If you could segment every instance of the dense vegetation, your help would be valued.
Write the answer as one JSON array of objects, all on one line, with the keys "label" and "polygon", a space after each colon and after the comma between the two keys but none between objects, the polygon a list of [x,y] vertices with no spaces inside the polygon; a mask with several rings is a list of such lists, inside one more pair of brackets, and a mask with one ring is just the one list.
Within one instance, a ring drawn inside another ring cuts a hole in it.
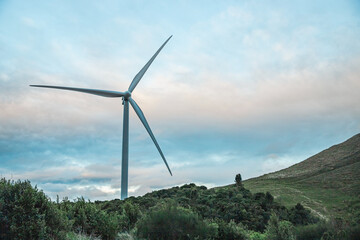
[{"label": "dense vegetation", "polygon": [[141,197],[131,197],[123,201],[119,200],[90,202],[82,198],[71,201],[66,198],[53,202],[40,190],[31,186],[30,181],[12,181],[0,179],[0,239],[90,239],[90,237],[100,239],[223,239],[247,239],[251,240],[294,239],[357,239],[360,234],[359,205],[353,209],[357,214],[353,222],[344,221],[340,219],[323,222],[311,215],[309,210],[298,204],[290,208],[286,208],[275,201],[270,193],[252,193],[244,187],[238,177],[235,184],[226,188],[207,189],[203,186],[198,186],[191,184],[153,192]]}]

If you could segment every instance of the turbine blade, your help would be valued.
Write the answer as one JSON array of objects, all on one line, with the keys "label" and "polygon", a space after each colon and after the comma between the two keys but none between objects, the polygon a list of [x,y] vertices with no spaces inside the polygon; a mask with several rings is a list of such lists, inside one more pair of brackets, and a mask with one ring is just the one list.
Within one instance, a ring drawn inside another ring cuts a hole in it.
[{"label": "turbine blade", "polygon": [[140,108],[132,98],[129,98],[130,103],[146,129],[154,143],[158,150],[169,172],[172,177],[172,173],[165,158],[164,154],[163,154],[161,149],[155,138],[149,125],[141,109]]},{"label": "turbine blade", "polygon": [[134,78],[129,87],[128,91],[132,92],[135,88],[145,73],[156,57],[162,49],[170,39],[173,36],[171,35],[163,44],[152,57],[146,64],[139,72]]},{"label": "turbine blade", "polygon": [[42,85],[31,85],[29,86],[34,87],[51,88],[58,89],[67,90],[80,92],[92,94],[105,97],[123,97],[124,95],[124,93],[122,92],[112,91],[93,89],[78,88],[68,87],[54,86]]}]

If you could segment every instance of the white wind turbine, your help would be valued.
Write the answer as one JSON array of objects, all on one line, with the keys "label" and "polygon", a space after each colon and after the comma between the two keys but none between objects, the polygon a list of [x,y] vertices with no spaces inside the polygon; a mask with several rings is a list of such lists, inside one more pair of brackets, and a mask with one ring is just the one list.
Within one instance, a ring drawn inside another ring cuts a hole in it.
[{"label": "white wind turbine", "polygon": [[161,156],[171,176],[173,175],[159,145],[156,140],[148,123],[141,109],[140,108],[131,96],[131,94],[145,73],[156,57],[162,49],[172,36],[170,36],[163,44],[146,64],[133,79],[127,91],[123,92],[113,91],[94,89],[90,89],[67,87],[58,86],[38,85],[29,85],[33,87],[53,88],[57,89],[75,91],[92,94],[104,97],[113,97],[111,98],[121,97],[123,100],[124,109],[123,118],[123,131],[122,154],[122,161],[121,184],[121,199],[124,199],[128,197],[128,160],[129,138],[129,102],[140,119],[149,134]]}]

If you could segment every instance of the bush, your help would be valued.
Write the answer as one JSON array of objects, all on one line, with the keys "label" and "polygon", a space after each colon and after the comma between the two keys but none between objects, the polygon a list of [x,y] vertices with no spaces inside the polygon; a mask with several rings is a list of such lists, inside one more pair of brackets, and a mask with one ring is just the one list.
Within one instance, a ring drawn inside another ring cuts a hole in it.
[{"label": "bush", "polygon": [[222,220],[218,220],[218,234],[216,237],[216,239],[223,240],[232,240],[234,239],[239,240],[243,240],[247,239],[247,235],[246,232],[242,226],[242,225],[237,224],[233,221],[228,222],[230,223],[225,222]]},{"label": "bush", "polygon": [[84,234],[79,233],[77,234],[73,232],[69,232],[66,236],[66,239],[69,240],[99,240],[101,239],[92,236],[88,236]]},{"label": "bush", "polygon": [[251,230],[248,234],[249,240],[266,240],[266,234],[252,231]]},{"label": "bush", "polygon": [[110,240],[115,239],[120,227],[121,226],[119,222],[120,216],[115,213],[108,213],[104,211],[99,209],[95,204],[90,202],[86,203],[83,197],[78,199],[72,208],[73,213],[68,215],[74,216],[74,230],[78,232],[82,232],[90,235],[94,234],[100,236],[104,240]]},{"label": "bush", "polygon": [[65,215],[60,210],[56,208],[54,203],[49,200],[42,191],[32,187],[29,181],[22,182],[19,180],[15,182],[3,179],[0,180],[0,233],[0,238],[5,240],[10,239],[62,239],[65,237],[65,233],[69,230],[71,226]]},{"label": "bush", "polygon": [[360,225],[356,224],[352,224],[340,218],[336,219],[332,219],[326,222],[320,222],[316,224],[309,225],[303,226],[296,226],[296,232],[297,240],[339,240],[337,239],[346,240],[359,240],[360,232]]},{"label": "bush", "polygon": [[149,211],[149,213],[141,218],[137,224],[137,236],[149,239],[163,240],[172,239],[176,239],[180,240],[185,239],[205,239],[215,231],[214,225],[207,224],[199,218],[199,216],[188,209],[178,206],[174,203],[167,203],[158,205]]},{"label": "bush", "polygon": [[360,225],[358,224],[351,225],[350,223],[340,218],[336,218],[338,219],[331,219],[327,224],[327,231],[322,235],[321,240],[335,240],[339,239],[344,240],[359,240],[360,232]]},{"label": "bush", "polygon": [[284,221],[279,221],[278,217],[276,215],[272,214],[269,221],[266,231],[266,235],[268,240],[293,240],[297,239],[295,238],[294,227],[291,222],[283,220]]},{"label": "bush", "polygon": [[134,239],[130,234],[126,233],[119,233],[117,236],[116,240],[134,240]]},{"label": "bush", "polygon": [[327,226],[326,223],[322,222],[319,223],[310,225],[302,226],[297,226],[296,228],[296,232],[297,240],[320,240],[323,235],[327,230]]},{"label": "bush", "polygon": [[355,225],[357,226],[353,226],[349,228],[348,239],[351,240],[358,240],[360,236],[360,225]]},{"label": "bush", "polygon": [[141,215],[141,212],[138,206],[138,205],[130,203],[131,202],[127,202],[124,204],[123,211],[124,209],[123,215],[127,217],[127,219],[126,219],[128,226],[127,224],[126,230],[128,231],[135,226],[136,222],[140,219]]},{"label": "bush", "polygon": [[296,206],[291,208],[289,212],[289,220],[295,225],[305,225],[314,223],[318,222],[318,218],[314,217],[311,213],[310,210],[306,209],[299,203],[298,202]]}]

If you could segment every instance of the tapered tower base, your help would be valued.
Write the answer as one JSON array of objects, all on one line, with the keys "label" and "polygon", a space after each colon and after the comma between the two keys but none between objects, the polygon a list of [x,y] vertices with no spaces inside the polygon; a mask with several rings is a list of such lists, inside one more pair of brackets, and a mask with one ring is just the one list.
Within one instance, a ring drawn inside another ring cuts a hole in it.
[{"label": "tapered tower base", "polygon": [[123,122],[123,132],[122,153],[122,159],[121,180],[121,200],[127,199],[128,195],[128,160],[129,140],[129,104],[128,100],[124,97],[123,103],[124,107]]}]

